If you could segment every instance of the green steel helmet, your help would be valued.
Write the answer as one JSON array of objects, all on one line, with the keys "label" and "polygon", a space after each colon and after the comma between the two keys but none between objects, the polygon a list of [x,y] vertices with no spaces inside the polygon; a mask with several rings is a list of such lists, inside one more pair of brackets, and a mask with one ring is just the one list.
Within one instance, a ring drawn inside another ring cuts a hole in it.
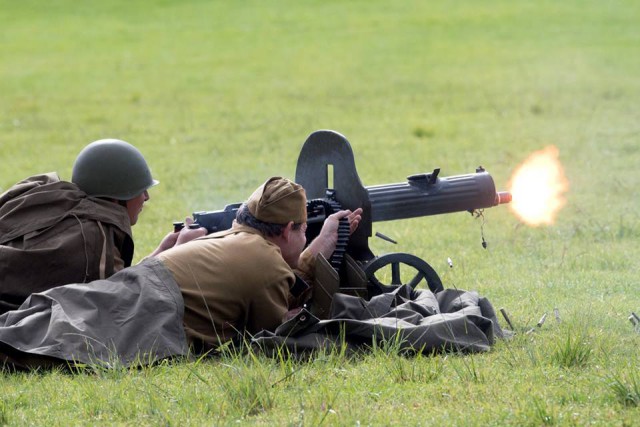
[{"label": "green steel helmet", "polygon": [[153,179],[147,163],[139,150],[132,145],[124,141],[115,139],[101,139],[93,142],[86,146],[78,155],[73,166],[72,181],[82,190],[90,196],[99,197],[107,197],[119,200],[129,200],[139,195],[152,186],[157,185],[158,181]]}]

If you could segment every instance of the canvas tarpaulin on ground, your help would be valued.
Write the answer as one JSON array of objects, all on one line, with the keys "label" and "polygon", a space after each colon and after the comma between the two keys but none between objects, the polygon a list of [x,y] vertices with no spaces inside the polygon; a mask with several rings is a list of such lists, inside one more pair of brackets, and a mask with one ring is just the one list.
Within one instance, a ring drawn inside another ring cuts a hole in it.
[{"label": "canvas tarpaulin on ground", "polygon": [[0,317],[0,358],[22,368],[55,365],[66,361],[109,366],[116,364],[125,365],[150,363],[163,358],[187,353],[186,339],[182,324],[183,312],[183,301],[178,287],[170,273],[156,259],[149,259],[143,263],[120,271],[108,279],[82,284],[72,284],[50,289],[42,293],[32,294],[18,310],[8,312]]},{"label": "canvas tarpaulin on ground", "polygon": [[291,353],[300,353],[320,349],[328,351],[343,345],[353,348],[361,349],[374,343],[394,345],[400,351],[417,351],[425,353],[440,351],[480,352],[489,350],[496,337],[503,337],[505,333],[499,326],[494,309],[489,301],[475,292],[447,289],[435,294],[428,290],[415,290],[406,284],[392,292],[375,296],[368,301],[359,297],[338,293],[334,295],[329,318],[321,321],[306,310],[301,311],[294,318],[283,324],[274,332],[264,331],[252,338],[255,347],[269,354],[280,352],[284,345]]},{"label": "canvas tarpaulin on ground", "polygon": [[[21,368],[49,367],[74,362],[104,366],[125,366],[151,363],[168,357],[188,355],[188,348],[183,327],[183,302],[179,287],[167,269],[158,260],[150,259],[141,264],[122,270],[110,278],[89,283],[65,285],[31,296],[19,309],[0,316],[0,360]],[[449,289],[434,294],[428,290],[415,290],[405,285],[392,292],[376,296],[370,300],[339,293],[334,295],[329,320],[319,320],[304,310],[272,332],[264,331],[250,339],[256,347],[265,351],[279,351],[284,345],[293,352],[332,348],[343,343],[352,348],[362,349],[374,342],[392,342],[398,349],[427,352],[446,350],[469,352],[486,351],[502,333],[490,302],[476,293]]]}]

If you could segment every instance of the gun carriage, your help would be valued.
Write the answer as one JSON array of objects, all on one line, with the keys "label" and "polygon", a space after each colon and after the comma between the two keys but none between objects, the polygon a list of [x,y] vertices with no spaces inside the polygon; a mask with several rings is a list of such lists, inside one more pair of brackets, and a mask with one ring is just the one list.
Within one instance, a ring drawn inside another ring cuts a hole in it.
[{"label": "gun carriage", "polygon": [[[391,253],[375,256],[369,248],[368,240],[372,235],[372,222],[403,219],[464,211],[472,212],[510,202],[512,196],[507,192],[497,192],[492,176],[480,166],[473,174],[439,177],[440,168],[431,172],[408,176],[407,182],[382,185],[363,186],[358,175],[351,145],[344,136],[334,131],[320,130],[311,134],[303,145],[297,162],[295,180],[304,187],[307,195],[308,226],[306,238],[309,242],[318,235],[326,217],[341,209],[363,208],[362,220],[357,230],[349,237],[349,226],[345,218],[339,226],[338,245],[330,261],[340,278],[340,291],[368,298],[404,284],[409,284],[414,288],[424,281],[434,293],[444,288],[437,272],[425,261],[408,253]],[[241,203],[226,206],[224,210],[195,212],[193,216],[196,223],[212,232],[229,228]],[[391,282],[386,284],[379,278],[384,271],[387,277],[390,269]],[[402,278],[401,271],[411,271],[408,280]]]}]

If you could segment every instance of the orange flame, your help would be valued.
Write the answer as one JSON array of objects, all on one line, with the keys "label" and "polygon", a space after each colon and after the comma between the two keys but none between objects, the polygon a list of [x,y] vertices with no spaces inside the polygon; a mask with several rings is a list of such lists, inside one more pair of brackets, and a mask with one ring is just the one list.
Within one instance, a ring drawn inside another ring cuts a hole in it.
[{"label": "orange flame", "polygon": [[528,225],[536,226],[544,224],[550,225],[554,223],[556,214],[567,203],[563,193],[568,191],[569,185],[562,166],[558,158],[559,152],[555,146],[548,146],[542,150],[532,153],[515,171],[509,183],[512,200],[510,207],[519,218]]}]

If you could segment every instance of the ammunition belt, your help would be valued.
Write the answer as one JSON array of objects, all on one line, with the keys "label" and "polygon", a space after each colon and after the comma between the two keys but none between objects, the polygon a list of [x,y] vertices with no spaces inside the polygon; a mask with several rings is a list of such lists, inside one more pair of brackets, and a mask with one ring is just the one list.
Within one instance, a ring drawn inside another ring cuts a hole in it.
[{"label": "ammunition belt", "polygon": [[[344,217],[339,220],[338,230],[337,233],[338,235],[336,247],[329,261],[332,266],[338,273],[343,262],[350,236],[350,227],[348,217]],[[322,206],[324,209],[326,217],[343,209],[341,206],[333,197],[323,199],[313,199],[308,201],[308,205],[313,207]]]}]

